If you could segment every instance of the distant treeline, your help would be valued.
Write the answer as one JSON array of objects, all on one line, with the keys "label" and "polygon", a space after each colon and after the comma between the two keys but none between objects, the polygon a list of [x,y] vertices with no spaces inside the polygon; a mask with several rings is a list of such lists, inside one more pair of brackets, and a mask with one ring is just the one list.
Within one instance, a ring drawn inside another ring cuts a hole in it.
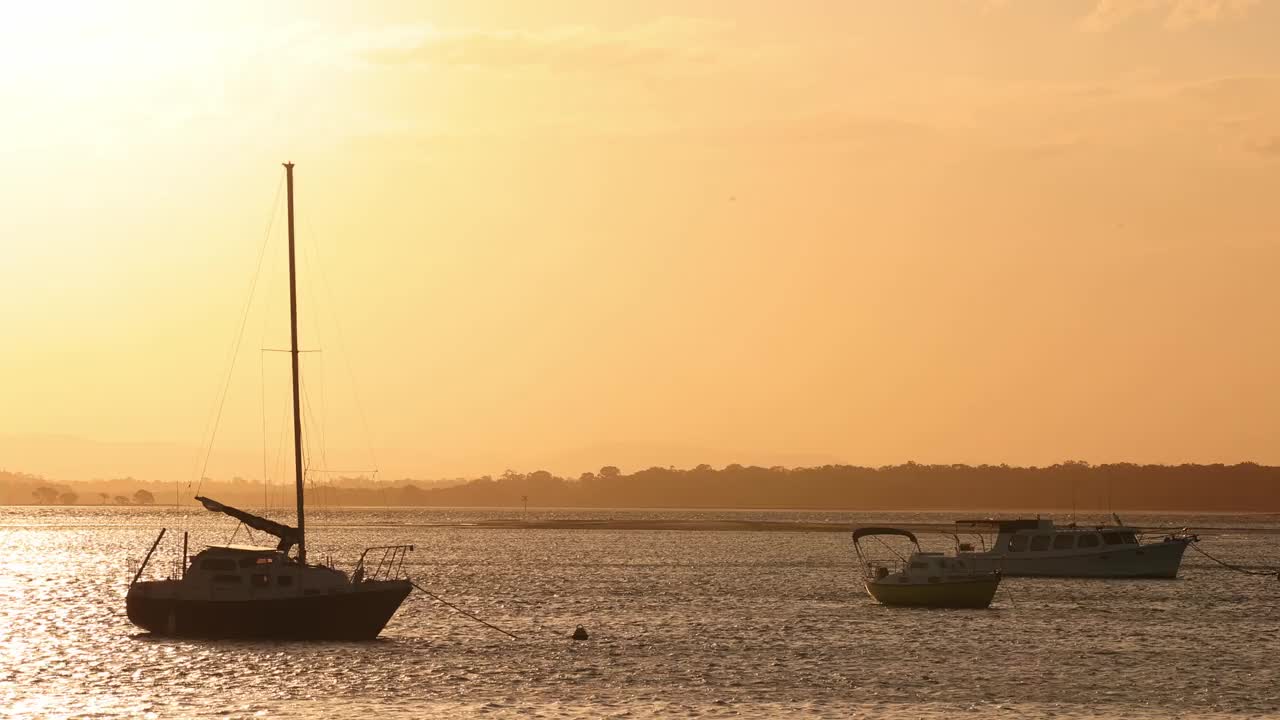
[{"label": "distant treeline", "polygon": [[[719,470],[706,464],[690,469],[653,467],[626,475],[611,465],[571,480],[541,470],[527,474],[509,471],[496,478],[487,476],[465,482],[395,483],[368,484],[356,477],[311,485],[309,501],[324,506],[388,506],[519,507],[527,500],[529,507],[780,508],[851,510],[940,509],[1026,510],[1030,509],[1133,510],[1280,512],[1280,468],[1252,463],[1172,466],[1123,463],[1100,465],[1071,461],[1047,467],[1016,467],[1005,465],[928,465],[912,463],[874,468],[847,465],[795,468],[730,465]],[[209,494],[229,502],[254,507],[263,496],[261,484],[209,482]],[[29,483],[48,485],[40,477],[20,476]],[[164,504],[164,496],[157,491],[157,502]],[[33,502],[19,497],[10,503]]]},{"label": "distant treeline", "polygon": [[[533,507],[775,508],[873,510],[914,509],[1019,509],[1056,508],[1197,511],[1280,511],[1280,468],[1248,463],[1233,465],[1142,465],[1126,463],[1097,465],[1073,461],[1046,467],[1014,467],[1006,465],[927,465],[912,463],[875,468],[846,465],[795,468],[730,465],[720,470],[704,464],[689,470],[655,467],[625,475],[612,466],[569,480],[544,471],[523,474],[509,471],[498,478],[485,477],[456,486],[421,490],[409,484],[386,493],[397,504],[437,506],[520,506],[524,496]],[[335,501],[343,505],[358,498],[335,494]]]},{"label": "distant treeline", "polygon": [[130,477],[104,481],[100,480],[89,482],[59,482],[50,480],[38,475],[0,470],[0,504],[19,505],[70,505],[93,504],[130,505],[150,505],[156,503],[156,499],[152,492],[142,487],[149,484]]}]

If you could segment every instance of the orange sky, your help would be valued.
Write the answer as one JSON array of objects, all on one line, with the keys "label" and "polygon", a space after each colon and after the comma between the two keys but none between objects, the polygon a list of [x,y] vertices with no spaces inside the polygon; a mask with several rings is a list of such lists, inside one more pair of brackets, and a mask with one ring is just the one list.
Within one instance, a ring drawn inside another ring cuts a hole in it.
[{"label": "orange sky", "polygon": [[[269,219],[284,159],[297,162],[304,340],[311,415],[312,466],[433,477],[545,468],[570,474],[604,465],[855,462],[1280,461],[1276,269],[1280,264],[1280,6],[1266,0],[961,0],[913,2],[695,0],[347,3],[45,4],[5,8],[0,26],[0,302],[0,466],[70,479],[125,475],[168,481],[192,477]],[[287,356],[259,349],[285,347],[282,221],[275,223],[208,474],[262,477],[280,477]]]}]

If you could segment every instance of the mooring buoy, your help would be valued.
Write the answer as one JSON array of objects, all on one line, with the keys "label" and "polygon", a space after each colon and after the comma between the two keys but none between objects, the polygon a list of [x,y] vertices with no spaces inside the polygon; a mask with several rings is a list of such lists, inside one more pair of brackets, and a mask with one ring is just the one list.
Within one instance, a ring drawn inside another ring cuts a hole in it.
[{"label": "mooring buoy", "polygon": [[572,639],[579,641],[583,641],[589,639],[589,634],[582,625],[578,625],[572,635]]}]

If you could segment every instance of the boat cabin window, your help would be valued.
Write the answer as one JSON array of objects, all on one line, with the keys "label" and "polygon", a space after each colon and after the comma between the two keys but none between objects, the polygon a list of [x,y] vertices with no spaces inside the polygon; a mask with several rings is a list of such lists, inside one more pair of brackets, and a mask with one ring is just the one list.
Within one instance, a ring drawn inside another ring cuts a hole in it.
[{"label": "boat cabin window", "polygon": [[1015,552],[1021,552],[1026,550],[1029,540],[1029,536],[1024,534],[1016,534],[1009,540],[1009,550]]},{"label": "boat cabin window", "polygon": [[1073,549],[1075,544],[1075,535],[1064,533],[1054,537],[1053,544],[1053,550],[1066,550]]},{"label": "boat cabin window", "polygon": [[923,570],[928,568],[928,563],[920,561],[915,561],[910,563],[910,567],[913,569],[918,569]]},{"label": "boat cabin window", "polygon": [[1039,534],[1034,536],[1029,547],[1033,551],[1043,551],[1048,549],[1050,545],[1051,537],[1050,535]]},{"label": "boat cabin window", "polygon": [[281,586],[291,586],[293,583],[293,577],[289,575],[281,575],[277,577],[277,584]]},{"label": "boat cabin window", "polygon": [[1083,548],[1088,548],[1097,547],[1100,543],[1099,535],[1090,533],[1092,534],[1085,534],[1080,536],[1078,547]]},{"label": "boat cabin window", "polygon": [[1118,545],[1124,543],[1120,533],[1110,532],[1101,534],[1106,545]]},{"label": "boat cabin window", "polygon": [[228,558],[206,558],[201,561],[201,569],[212,571],[231,571],[235,570],[235,562]]},{"label": "boat cabin window", "polygon": [[257,566],[270,565],[272,561],[270,557],[263,556],[255,557],[250,557],[242,558],[239,562],[239,566],[242,568],[249,568]]},{"label": "boat cabin window", "polygon": [[1124,532],[1119,534],[1123,544],[1137,544],[1137,540],[1135,534],[1131,532]]},{"label": "boat cabin window", "polygon": [[221,584],[238,584],[242,581],[239,575],[229,574],[218,574],[213,577],[213,582]]}]

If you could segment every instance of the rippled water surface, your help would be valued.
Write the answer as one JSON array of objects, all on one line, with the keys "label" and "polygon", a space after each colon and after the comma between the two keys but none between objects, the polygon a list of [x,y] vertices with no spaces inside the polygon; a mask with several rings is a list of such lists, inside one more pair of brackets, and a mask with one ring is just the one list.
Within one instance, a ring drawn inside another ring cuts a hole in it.
[{"label": "rippled water surface", "polygon": [[[1280,716],[1280,581],[1230,572],[1189,551],[1177,581],[1005,580],[991,611],[892,610],[875,605],[859,587],[847,533],[605,530],[485,529],[443,525],[518,515],[511,511],[332,510],[309,516],[310,554],[349,569],[363,546],[414,543],[412,574],[430,590],[522,637],[518,642],[474,623],[415,591],[377,641],[360,643],[200,642],[152,638],[133,627],[124,615],[128,557],[141,557],[161,526],[171,530],[147,574],[165,574],[180,552],[181,529],[191,529],[192,547],[229,541],[235,523],[210,514],[134,508],[0,508],[0,717],[341,717],[376,713],[380,719],[459,716],[596,717],[1231,717]],[[829,513],[565,511],[565,518],[750,519],[889,523],[951,520],[949,515],[856,515]],[[1232,530],[1204,537],[1203,548],[1228,560],[1255,565],[1280,565],[1280,535]],[[1224,526],[1280,531],[1277,517],[1131,517],[1141,524]],[[592,633],[589,642],[574,642],[567,636],[580,623]],[[951,541],[935,535],[937,550]]]}]

